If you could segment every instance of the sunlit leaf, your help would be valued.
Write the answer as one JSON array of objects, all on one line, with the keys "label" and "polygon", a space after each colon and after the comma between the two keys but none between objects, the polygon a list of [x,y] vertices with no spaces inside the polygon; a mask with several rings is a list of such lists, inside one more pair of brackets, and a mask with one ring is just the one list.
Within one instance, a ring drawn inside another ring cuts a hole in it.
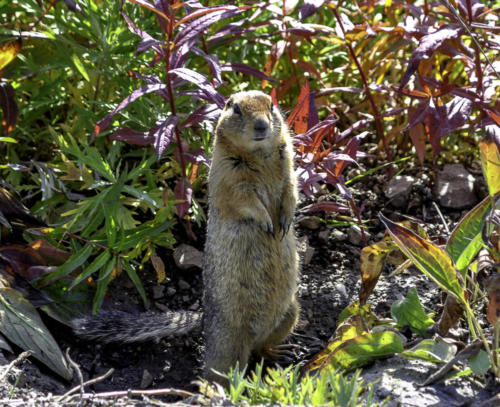
[{"label": "sunlit leaf", "polygon": [[478,375],[485,375],[488,371],[491,365],[490,359],[488,355],[485,351],[481,349],[477,354],[473,356],[469,359],[469,363],[473,372]]},{"label": "sunlit leaf", "polygon": [[433,325],[434,321],[425,313],[418,297],[417,291],[413,286],[408,292],[407,297],[404,299],[398,300],[393,303],[391,307],[391,314],[396,320],[398,325],[402,327],[405,326],[409,326],[412,331],[424,336],[426,335],[426,329]]},{"label": "sunlit leaf", "polygon": [[441,340],[437,342],[433,339],[424,339],[416,344],[415,346],[401,353],[401,355],[409,359],[419,359],[434,363],[445,363],[451,360],[456,353],[457,347]]},{"label": "sunlit leaf", "polygon": [[391,221],[380,213],[380,219],[397,245],[408,257],[413,263],[419,269],[440,287],[455,296],[460,300],[465,302],[465,297],[464,290],[460,282],[452,260],[446,252],[435,244],[420,237],[413,232]]},{"label": "sunlit leaf", "polygon": [[3,44],[0,48],[0,71],[12,61],[16,58],[21,49],[22,44],[22,40],[20,39]]},{"label": "sunlit leaf", "polygon": [[369,296],[372,292],[376,284],[383,269],[387,255],[398,247],[393,243],[384,240],[363,248],[361,254],[361,290],[359,295],[360,303],[365,304]]},{"label": "sunlit leaf", "polygon": [[479,144],[482,168],[483,170],[483,174],[487,183],[490,194],[493,198],[500,190],[500,154],[497,145],[492,141],[481,141]]},{"label": "sunlit leaf", "polygon": [[484,225],[484,216],[491,208],[491,199],[487,197],[463,217],[452,232],[447,242],[446,250],[454,262],[458,270],[464,274],[468,267],[479,251],[483,244],[481,233]]}]

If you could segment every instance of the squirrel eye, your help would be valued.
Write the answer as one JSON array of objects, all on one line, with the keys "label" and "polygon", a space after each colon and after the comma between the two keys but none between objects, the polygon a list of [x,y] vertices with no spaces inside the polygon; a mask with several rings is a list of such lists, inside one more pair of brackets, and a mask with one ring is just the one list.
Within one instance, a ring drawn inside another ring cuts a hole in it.
[{"label": "squirrel eye", "polygon": [[233,107],[234,112],[238,114],[239,115],[243,114],[242,113],[240,108],[238,104],[235,103]]}]

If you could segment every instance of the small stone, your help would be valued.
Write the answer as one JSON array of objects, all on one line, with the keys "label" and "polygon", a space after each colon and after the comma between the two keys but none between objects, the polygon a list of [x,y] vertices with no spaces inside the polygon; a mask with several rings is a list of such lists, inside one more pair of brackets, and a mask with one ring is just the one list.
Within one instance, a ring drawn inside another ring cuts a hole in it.
[{"label": "small stone", "polygon": [[385,195],[390,201],[390,202],[394,207],[399,208],[405,207],[407,205],[409,196],[412,189],[412,187],[415,182],[415,178],[408,176],[397,176],[391,179],[384,190]]},{"label": "small stone", "polygon": [[198,299],[196,302],[195,300],[195,304],[194,302],[189,308],[190,309],[188,310],[195,311],[199,310],[200,306]]},{"label": "small stone", "polygon": [[302,265],[306,265],[309,264],[314,254],[314,248],[310,247],[309,245],[307,236],[303,236],[297,239],[297,250],[299,255],[302,260]]},{"label": "small stone", "polygon": [[203,257],[203,253],[195,248],[189,245],[185,244],[180,244],[174,251],[173,255],[175,263],[179,269],[187,270],[193,268],[202,268]]},{"label": "small stone", "polygon": [[354,245],[359,245],[362,241],[362,237],[361,228],[357,225],[352,225],[347,231],[347,235],[350,242]]},{"label": "small stone", "polygon": [[148,388],[152,383],[153,381],[153,377],[150,372],[146,369],[144,369],[142,377],[140,387],[142,389]]},{"label": "small stone", "polygon": [[465,169],[462,164],[449,164],[444,166],[443,171],[438,172],[435,185],[434,193],[441,206],[453,209],[461,209],[472,206],[478,202],[478,199],[474,191],[474,176]]},{"label": "small stone", "polygon": [[312,217],[306,217],[299,221],[300,226],[310,230],[315,230],[319,228],[321,224],[320,220],[316,218]]},{"label": "small stone", "polygon": [[346,298],[348,297],[346,288],[344,284],[340,283],[336,283],[335,286],[336,291],[340,293],[339,294],[344,298]]},{"label": "small stone", "polygon": [[331,231],[331,236],[334,241],[345,241],[348,237],[346,233],[339,229],[333,229],[332,233]]},{"label": "small stone", "polygon": [[157,307],[160,311],[164,312],[168,312],[169,310],[168,306],[167,306],[164,304],[157,302],[155,302],[156,309]]},{"label": "small stone", "polygon": [[157,285],[153,287],[153,299],[155,299],[155,300],[163,297],[164,295],[165,286],[161,285]]},{"label": "small stone", "polygon": [[170,286],[167,289],[167,296],[170,297],[175,295],[177,291],[174,287]]},{"label": "small stone", "polygon": [[190,289],[190,285],[184,280],[180,279],[178,282],[178,285],[181,290],[186,290]]},{"label": "small stone", "polygon": [[328,241],[330,232],[329,228],[318,233],[318,237],[319,241],[326,244]]}]

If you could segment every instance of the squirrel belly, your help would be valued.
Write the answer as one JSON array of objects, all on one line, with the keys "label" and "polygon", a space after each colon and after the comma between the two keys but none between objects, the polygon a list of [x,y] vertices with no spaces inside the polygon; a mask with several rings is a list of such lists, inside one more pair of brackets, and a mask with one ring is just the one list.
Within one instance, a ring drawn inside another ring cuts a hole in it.
[{"label": "squirrel belly", "polygon": [[146,313],[134,314],[118,311],[103,311],[96,316],[79,318],[72,321],[72,326],[76,335],[82,338],[107,343],[115,342],[120,343],[127,343],[142,342],[150,340],[157,340],[164,337],[182,335],[201,328],[202,313],[198,312],[182,311],[174,311],[163,313]]}]

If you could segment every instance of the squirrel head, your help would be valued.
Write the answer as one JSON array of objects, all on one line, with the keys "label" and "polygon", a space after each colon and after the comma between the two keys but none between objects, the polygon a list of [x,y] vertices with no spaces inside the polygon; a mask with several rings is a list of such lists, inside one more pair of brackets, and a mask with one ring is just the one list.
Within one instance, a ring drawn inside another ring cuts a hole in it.
[{"label": "squirrel head", "polygon": [[229,148],[240,152],[251,153],[261,151],[270,151],[274,148],[280,145],[282,134],[285,125],[278,108],[274,106],[271,97],[260,91],[246,91],[233,94],[227,101],[224,109],[218,121],[216,129],[216,142],[226,144]]}]

